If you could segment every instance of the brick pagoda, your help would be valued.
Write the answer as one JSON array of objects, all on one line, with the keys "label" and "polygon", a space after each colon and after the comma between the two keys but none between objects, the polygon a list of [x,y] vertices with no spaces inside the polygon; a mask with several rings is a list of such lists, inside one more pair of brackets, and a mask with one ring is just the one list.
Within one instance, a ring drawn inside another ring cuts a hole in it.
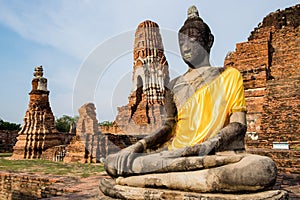
[{"label": "brick pagoda", "polygon": [[165,88],[169,81],[169,75],[168,64],[165,55],[161,36],[159,30],[159,26],[153,22],[148,20],[139,24],[136,30],[134,45],[134,55],[133,78],[132,76],[133,86],[132,91],[129,97],[129,103],[125,106],[118,108],[118,113],[115,122],[120,129],[122,133],[129,134],[143,134],[152,132],[160,127],[164,119],[164,102]]},{"label": "brick pagoda", "polygon": [[29,92],[30,98],[29,105],[24,118],[24,123],[21,129],[18,134],[17,141],[14,147],[12,158],[17,159],[27,159],[40,158],[43,151],[51,147],[61,144],[61,139],[57,132],[55,128],[54,122],[54,118],[49,102],[49,92],[47,89],[47,79],[43,77],[43,70],[42,66],[35,67],[34,76],[32,83],[32,89],[30,93]]}]

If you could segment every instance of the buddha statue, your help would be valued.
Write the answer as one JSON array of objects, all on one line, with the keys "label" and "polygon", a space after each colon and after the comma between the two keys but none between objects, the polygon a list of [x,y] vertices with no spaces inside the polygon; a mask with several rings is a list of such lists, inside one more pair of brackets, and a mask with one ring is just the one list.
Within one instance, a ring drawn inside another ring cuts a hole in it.
[{"label": "buddha statue", "polygon": [[103,193],[114,198],[127,199],[117,186],[128,186],[136,188],[159,188],[200,193],[219,193],[254,192],[268,189],[275,183],[277,171],[273,160],[269,158],[245,153],[244,140],[246,129],[246,106],[244,94],[243,80],[239,71],[233,68],[212,67],[209,60],[214,38],[208,25],[200,18],[196,7],[192,6],[188,11],[188,17],[178,34],[179,43],[181,55],[188,68],[187,72],[171,81],[166,92],[165,108],[167,115],[166,120],[161,129],[115,154],[111,154],[106,158],[105,167],[107,173],[115,179],[102,179],[99,187]]}]

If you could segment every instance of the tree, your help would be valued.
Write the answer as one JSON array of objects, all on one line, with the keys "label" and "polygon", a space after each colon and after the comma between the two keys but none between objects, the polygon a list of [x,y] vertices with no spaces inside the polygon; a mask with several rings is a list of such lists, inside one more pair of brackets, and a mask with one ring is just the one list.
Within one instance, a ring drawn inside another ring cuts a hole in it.
[{"label": "tree", "polygon": [[108,121],[104,121],[102,122],[101,122],[97,125],[102,126],[113,126],[113,122]]},{"label": "tree", "polygon": [[55,124],[55,128],[56,126],[57,131],[62,132],[69,132],[71,123],[73,122],[77,123],[79,117],[77,116],[73,117],[65,115],[64,115],[61,117],[56,119]]},{"label": "tree", "polygon": [[12,123],[4,121],[1,119],[0,120],[0,130],[20,130],[21,126],[20,124]]}]

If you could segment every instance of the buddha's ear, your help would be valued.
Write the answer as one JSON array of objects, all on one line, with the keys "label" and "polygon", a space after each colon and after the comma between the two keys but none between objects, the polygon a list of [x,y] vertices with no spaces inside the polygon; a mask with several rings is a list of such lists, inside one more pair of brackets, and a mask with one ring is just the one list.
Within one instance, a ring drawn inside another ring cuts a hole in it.
[{"label": "buddha's ear", "polygon": [[210,32],[209,36],[208,45],[208,46],[210,50],[214,42],[214,37]]}]

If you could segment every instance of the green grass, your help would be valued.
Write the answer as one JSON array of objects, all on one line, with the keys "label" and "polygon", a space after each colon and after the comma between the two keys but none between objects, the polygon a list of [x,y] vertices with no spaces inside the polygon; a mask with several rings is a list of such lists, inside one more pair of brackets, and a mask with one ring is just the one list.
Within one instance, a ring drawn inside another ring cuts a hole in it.
[{"label": "green grass", "polygon": [[12,153],[0,153],[0,158],[4,157],[8,157],[12,156]]},{"label": "green grass", "polygon": [[47,174],[63,176],[88,177],[104,171],[103,165],[101,164],[91,164],[73,163],[54,162],[52,161],[35,159],[37,160],[10,160],[5,158],[7,157],[0,154],[0,171],[16,172],[39,173],[43,174]]}]

